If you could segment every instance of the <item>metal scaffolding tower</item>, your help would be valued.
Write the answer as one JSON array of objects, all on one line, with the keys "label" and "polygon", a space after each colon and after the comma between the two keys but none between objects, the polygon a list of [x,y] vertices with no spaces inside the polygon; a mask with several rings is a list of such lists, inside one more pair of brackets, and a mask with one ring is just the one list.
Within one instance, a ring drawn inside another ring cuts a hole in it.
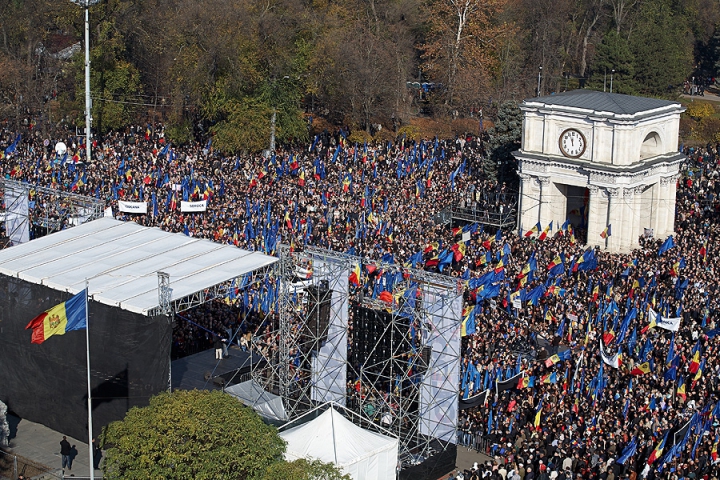
[{"label": "metal scaffolding tower", "polygon": [[14,243],[19,243],[100,218],[104,213],[104,202],[98,199],[16,181],[0,178],[0,223],[4,224],[0,232],[0,248],[5,248]]},{"label": "metal scaffolding tower", "polygon": [[[281,396],[289,421],[294,420],[319,404],[331,401],[344,405],[367,420],[362,426],[374,425],[379,432],[392,431],[400,440],[399,458],[404,461],[430,456],[456,442],[460,364],[460,327],[462,319],[462,284],[447,276],[316,248],[293,251],[281,245],[275,274],[280,280],[277,318],[254,336],[253,350],[266,352],[263,363],[254,368],[252,375],[266,390]],[[349,282],[349,276],[360,269],[362,273],[357,284]],[[386,293],[378,295],[379,288],[370,286],[379,282]],[[268,339],[275,339],[276,344],[268,345]],[[365,280],[369,275],[373,281],[366,284]]]}]

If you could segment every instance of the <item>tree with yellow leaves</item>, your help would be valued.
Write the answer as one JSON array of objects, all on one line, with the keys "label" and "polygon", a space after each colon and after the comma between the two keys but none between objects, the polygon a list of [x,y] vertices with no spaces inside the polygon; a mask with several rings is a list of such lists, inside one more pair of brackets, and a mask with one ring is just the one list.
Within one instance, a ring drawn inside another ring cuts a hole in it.
[{"label": "tree with yellow leaves", "polygon": [[441,97],[446,108],[453,109],[476,105],[483,96],[483,92],[489,87],[499,65],[499,53],[505,40],[512,31],[512,27],[499,19],[507,0],[432,0],[426,6],[429,23],[428,34],[423,49],[423,69],[435,83],[442,84]]}]

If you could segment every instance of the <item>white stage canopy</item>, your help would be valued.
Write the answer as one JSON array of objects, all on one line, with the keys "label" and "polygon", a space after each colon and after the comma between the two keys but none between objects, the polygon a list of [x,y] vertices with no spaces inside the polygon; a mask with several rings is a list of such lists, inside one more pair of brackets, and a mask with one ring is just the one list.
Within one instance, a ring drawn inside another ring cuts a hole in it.
[{"label": "white stage canopy", "polygon": [[354,479],[395,480],[398,454],[398,439],[364,429],[355,425],[336,410],[332,406],[315,419],[302,425],[284,431],[279,434],[288,443],[284,459],[291,461],[302,458],[315,458],[327,463],[332,463]]},{"label": "white stage canopy", "polygon": [[287,421],[287,416],[282,402],[282,398],[264,390],[262,386],[253,380],[252,380],[224,388],[225,392],[237,398],[244,404],[254,409],[261,416],[270,420],[283,421]]},{"label": "white stage canopy", "polygon": [[85,289],[85,278],[89,279],[89,293],[95,301],[146,316],[159,308],[157,271],[166,272],[170,276],[171,302],[176,304],[199,293],[202,300],[205,290],[276,262],[278,258],[213,242],[142,226],[132,222],[122,222],[109,217],[105,217],[0,251],[0,273],[54,289],[75,294]]}]

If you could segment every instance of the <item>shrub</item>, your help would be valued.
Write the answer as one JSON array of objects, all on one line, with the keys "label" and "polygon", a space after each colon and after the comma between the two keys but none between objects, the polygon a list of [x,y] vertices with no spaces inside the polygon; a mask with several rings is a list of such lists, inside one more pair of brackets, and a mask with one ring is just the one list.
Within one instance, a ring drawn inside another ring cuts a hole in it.
[{"label": "shrub", "polygon": [[715,108],[711,103],[707,102],[693,102],[688,105],[686,112],[689,116],[699,120],[710,116],[715,114]]}]

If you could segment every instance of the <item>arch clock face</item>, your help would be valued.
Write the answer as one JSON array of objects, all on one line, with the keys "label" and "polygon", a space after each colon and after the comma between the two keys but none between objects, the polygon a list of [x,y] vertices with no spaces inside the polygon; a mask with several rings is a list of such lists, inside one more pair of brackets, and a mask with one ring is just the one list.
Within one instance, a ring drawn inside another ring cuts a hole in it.
[{"label": "arch clock face", "polygon": [[566,157],[577,158],[583,154],[586,148],[586,140],[583,134],[579,131],[575,129],[567,129],[561,133],[559,140],[559,146],[561,151]]}]

